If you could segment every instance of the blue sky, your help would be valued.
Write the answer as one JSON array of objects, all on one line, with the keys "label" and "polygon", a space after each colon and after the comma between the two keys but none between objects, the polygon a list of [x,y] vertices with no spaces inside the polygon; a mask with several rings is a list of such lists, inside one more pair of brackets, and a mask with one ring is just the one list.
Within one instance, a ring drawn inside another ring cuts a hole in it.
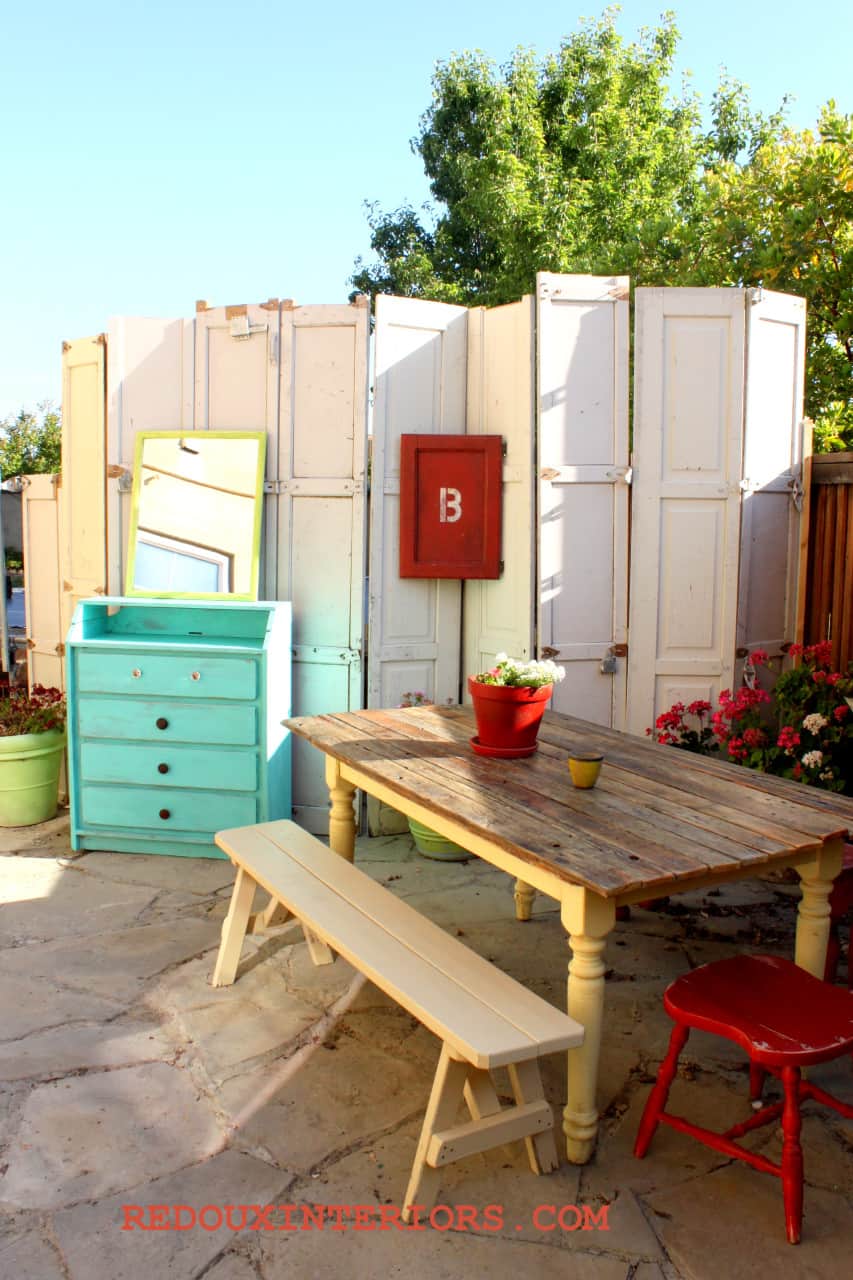
[{"label": "blue sky", "polygon": [[[355,255],[370,253],[363,203],[367,198],[392,208],[407,199],[419,205],[429,194],[419,161],[408,145],[429,99],[434,62],[462,49],[481,49],[500,63],[520,44],[546,54],[576,28],[580,14],[598,16],[601,8],[540,0],[526,7],[515,0],[438,0],[412,7],[399,2],[295,4],[290,0],[93,0],[82,6],[44,0],[25,5],[3,0],[2,15],[3,66],[0,81],[4,181],[0,213],[0,417],[60,394],[60,342],[105,330],[112,315],[191,315],[198,297],[218,305],[290,296],[302,304],[344,301]],[[786,92],[796,95],[788,116],[795,126],[810,127],[828,96],[853,111],[853,14],[844,4],[831,12],[790,0],[759,4],[743,0],[684,0],[674,6],[682,37],[678,62],[707,101],[722,67],[750,85],[754,105],[772,111]],[[663,5],[627,2],[618,25],[627,39],[658,21]]]}]

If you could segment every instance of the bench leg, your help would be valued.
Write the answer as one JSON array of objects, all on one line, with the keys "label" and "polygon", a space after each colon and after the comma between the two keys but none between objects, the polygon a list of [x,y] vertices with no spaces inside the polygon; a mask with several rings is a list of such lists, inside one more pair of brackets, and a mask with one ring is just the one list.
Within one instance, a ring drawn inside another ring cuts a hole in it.
[{"label": "bench leg", "polygon": [[303,934],[313,962],[315,966],[321,966],[333,963],[335,959],[335,954],[325,941],[303,924]]},{"label": "bench leg", "polygon": [[417,1204],[426,1209],[433,1208],[441,1177],[439,1170],[427,1164],[427,1153],[434,1132],[452,1127],[462,1099],[469,1068],[467,1063],[451,1057],[447,1044],[443,1044],[419,1140],[412,1171],[404,1199],[401,1216],[404,1222],[409,1222],[411,1217],[410,1206]]},{"label": "bench leg", "polygon": [[[539,1066],[536,1061],[530,1060],[509,1066],[508,1071],[515,1101],[518,1106],[545,1101]],[[559,1161],[553,1128],[525,1138],[525,1144],[531,1169],[536,1174],[551,1172],[559,1167]]]},{"label": "bench leg", "polygon": [[211,984],[215,987],[231,985],[235,978],[243,942],[246,934],[255,892],[256,884],[243,867],[238,867],[229,908],[222,927],[220,946]]},{"label": "bench leg", "polygon": [[529,921],[532,916],[532,907],[536,894],[536,889],[520,879],[516,879],[514,894],[517,921]]},{"label": "bench leg", "polygon": [[277,899],[271,896],[265,908],[261,911],[250,916],[247,927],[247,932],[251,934],[263,934],[272,928],[283,924],[293,918],[293,914]]},{"label": "bench leg", "polygon": [[473,1068],[469,1068],[464,1090],[464,1096],[466,1104],[473,1119],[477,1120],[500,1111],[501,1105],[488,1071]]}]

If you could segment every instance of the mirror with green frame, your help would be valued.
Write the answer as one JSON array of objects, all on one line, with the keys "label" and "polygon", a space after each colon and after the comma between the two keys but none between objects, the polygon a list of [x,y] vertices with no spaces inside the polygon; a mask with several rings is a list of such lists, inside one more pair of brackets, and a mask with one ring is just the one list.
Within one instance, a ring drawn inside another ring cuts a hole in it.
[{"label": "mirror with green frame", "polygon": [[266,437],[262,431],[204,432],[142,432],[137,435],[125,595],[167,598],[257,600]]}]

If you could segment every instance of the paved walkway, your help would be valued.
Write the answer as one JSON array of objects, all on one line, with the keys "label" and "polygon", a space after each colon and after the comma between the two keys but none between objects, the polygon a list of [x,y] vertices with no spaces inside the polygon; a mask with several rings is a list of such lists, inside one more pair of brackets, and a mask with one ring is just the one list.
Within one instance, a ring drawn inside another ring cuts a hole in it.
[{"label": "paved walkway", "polygon": [[[315,970],[293,925],[248,943],[235,987],[214,991],[208,984],[233,873],[227,861],[100,854],[70,859],[65,819],[0,835],[0,1275],[20,1280],[299,1280],[304,1277],[517,1277],[522,1268],[542,1280],[711,1280],[777,1275],[832,1280],[848,1272],[853,1235],[853,1134],[840,1118],[813,1112],[803,1125],[807,1185],[804,1242],[796,1250],[785,1243],[779,1184],[664,1128],[644,1163],[630,1155],[637,1120],[670,1031],[660,1000],[666,982],[691,966],[743,947],[790,954],[797,889],[783,880],[730,887],[719,894],[685,896],[618,926],[610,947],[609,1019],[602,1074],[603,1134],[594,1163],[535,1179],[516,1145],[450,1168],[442,1188],[443,1211],[422,1231],[374,1230],[382,1205],[390,1225],[404,1190],[438,1049],[433,1037],[341,961]],[[530,924],[516,924],[508,878],[476,860],[463,864],[430,863],[415,853],[407,836],[360,841],[357,858],[373,875],[557,1005],[563,1002],[566,943],[552,902],[539,898]],[[673,1094],[674,1107],[720,1127],[747,1113],[745,1064],[724,1043],[695,1035]],[[853,1101],[853,1072],[845,1061],[814,1076]],[[546,1065],[546,1089],[556,1108],[563,1094],[565,1062],[556,1056]],[[340,1205],[363,1206],[360,1230],[336,1230],[345,1220]],[[779,1138],[771,1126],[752,1140],[778,1158]],[[249,1205],[280,1207],[259,1220]],[[182,1230],[139,1230],[175,1222]]]}]

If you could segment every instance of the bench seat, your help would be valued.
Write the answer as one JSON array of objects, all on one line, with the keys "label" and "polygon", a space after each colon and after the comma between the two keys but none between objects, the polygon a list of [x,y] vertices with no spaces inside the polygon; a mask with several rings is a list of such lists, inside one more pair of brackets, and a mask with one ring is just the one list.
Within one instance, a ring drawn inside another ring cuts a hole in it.
[{"label": "bench seat", "polygon": [[[523,1136],[535,1173],[557,1167],[552,1114],[542,1092],[537,1059],[545,1054],[578,1046],[584,1037],[580,1025],[478,955],[294,823],[280,821],[219,832],[215,840],[238,869],[213,978],[214,987],[233,983],[245,934],[259,919],[251,916],[256,885],[302,923],[314,963],[330,963],[337,952],[440,1038],[443,1046],[405,1204],[434,1202],[437,1169],[444,1164]],[[498,1066],[508,1066],[516,1106],[502,1109],[488,1074]],[[472,1115],[469,1124],[455,1125],[456,1113],[463,1096]]]}]

